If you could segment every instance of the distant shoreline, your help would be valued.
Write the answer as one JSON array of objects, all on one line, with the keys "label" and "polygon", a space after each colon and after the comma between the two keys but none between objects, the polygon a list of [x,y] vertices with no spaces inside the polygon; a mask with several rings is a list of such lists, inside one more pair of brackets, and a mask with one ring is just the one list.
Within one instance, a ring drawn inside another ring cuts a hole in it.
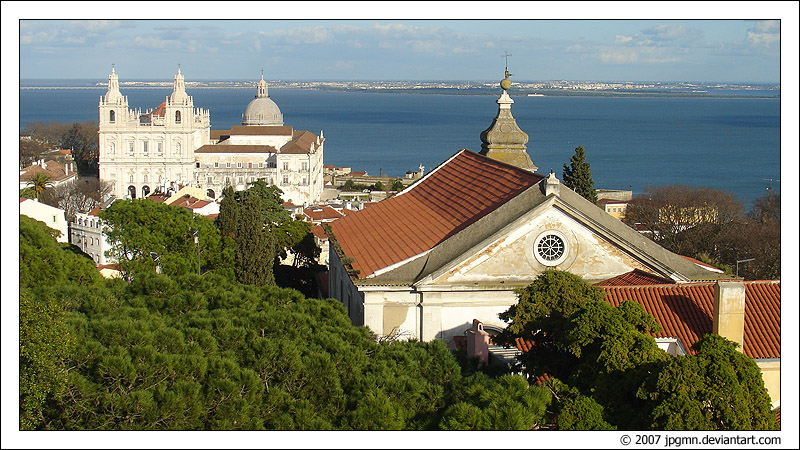
[{"label": "distant shoreline", "polygon": [[[744,94],[745,89],[742,94],[732,93],[721,94],[710,92],[677,92],[668,90],[660,91],[618,90],[588,90],[582,89],[560,90],[540,90],[532,91],[511,89],[511,96],[536,98],[557,97],[636,97],[651,98],[655,97],[670,98],[719,98],[780,99],[781,95]],[[389,93],[398,94],[437,95],[497,95],[498,89],[478,88],[465,89],[432,87],[410,88],[362,88],[319,86],[308,87],[300,86],[285,86],[273,85],[269,89],[280,90],[299,90],[370,93],[381,94]],[[101,93],[106,90],[107,86],[20,86],[19,90],[96,90]],[[214,86],[188,85],[186,90],[225,89],[233,89],[252,90],[255,86]],[[160,89],[167,91],[171,90],[171,86],[133,85],[120,87],[125,90]]]}]

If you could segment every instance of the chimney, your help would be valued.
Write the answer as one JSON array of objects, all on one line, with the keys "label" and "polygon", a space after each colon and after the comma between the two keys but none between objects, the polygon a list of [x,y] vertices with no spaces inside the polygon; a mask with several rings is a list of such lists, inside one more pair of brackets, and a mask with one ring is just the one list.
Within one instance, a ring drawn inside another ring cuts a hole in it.
[{"label": "chimney", "polygon": [[468,331],[467,340],[467,353],[469,357],[477,357],[480,363],[488,365],[489,359],[489,352],[488,348],[489,342],[489,334],[485,331],[484,331],[482,323],[474,318],[472,326]]},{"label": "chimney", "polygon": [[714,300],[713,325],[712,332],[726,338],[739,344],[738,351],[743,351],[744,318],[745,310],[745,286],[743,281],[725,280],[719,280],[715,283],[714,290]]}]

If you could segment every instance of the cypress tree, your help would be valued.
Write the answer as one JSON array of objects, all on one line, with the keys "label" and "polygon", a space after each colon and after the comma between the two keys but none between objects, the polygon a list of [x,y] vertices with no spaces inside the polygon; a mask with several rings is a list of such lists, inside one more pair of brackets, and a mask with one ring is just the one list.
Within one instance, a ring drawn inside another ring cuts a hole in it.
[{"label": "cypress tree", "polygon": [[586,160],[586,156],[584,147],[580,146],[575,149],[575,153],[570,159],[570,165],[564,164],[563,178],[564,185],[571,189],[586,199],[596,204],[597,202],[597,196],[592,177],[590,165]]}]

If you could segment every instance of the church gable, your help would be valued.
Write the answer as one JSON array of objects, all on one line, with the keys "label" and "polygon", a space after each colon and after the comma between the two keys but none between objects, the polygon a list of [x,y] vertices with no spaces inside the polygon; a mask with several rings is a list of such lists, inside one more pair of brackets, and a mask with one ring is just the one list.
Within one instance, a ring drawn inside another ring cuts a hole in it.
[{"label": "church gable", "polygon": [[555,201],[547,201],[472,248],[434,273],[420,283],[436,285],[516,285],[526,285],[534,281],[541,272],[550,268],[572,272],[588,281],[599,281],[638,269],[648,272],[654,271],[619,246],[611,242],[601,233],[557,207]]}]

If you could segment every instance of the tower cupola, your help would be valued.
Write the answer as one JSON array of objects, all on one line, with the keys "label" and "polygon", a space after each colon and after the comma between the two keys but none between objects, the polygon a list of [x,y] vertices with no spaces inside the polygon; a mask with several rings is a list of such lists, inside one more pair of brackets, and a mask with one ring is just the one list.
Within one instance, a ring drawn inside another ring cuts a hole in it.
[{"label": "tower cupola", "polygon": [[537,170],[526,150],[529,139],[528,135],[520,129],[511,113],[511,106],[514,102],[508,94],[511,84],[509,78],[510,74],[506,67],[505,77],[500,83],[503,92],[497,102],[499,106],[498,113],[490,127],[481,133],[481,154],[489,157],[533,172]]}]

